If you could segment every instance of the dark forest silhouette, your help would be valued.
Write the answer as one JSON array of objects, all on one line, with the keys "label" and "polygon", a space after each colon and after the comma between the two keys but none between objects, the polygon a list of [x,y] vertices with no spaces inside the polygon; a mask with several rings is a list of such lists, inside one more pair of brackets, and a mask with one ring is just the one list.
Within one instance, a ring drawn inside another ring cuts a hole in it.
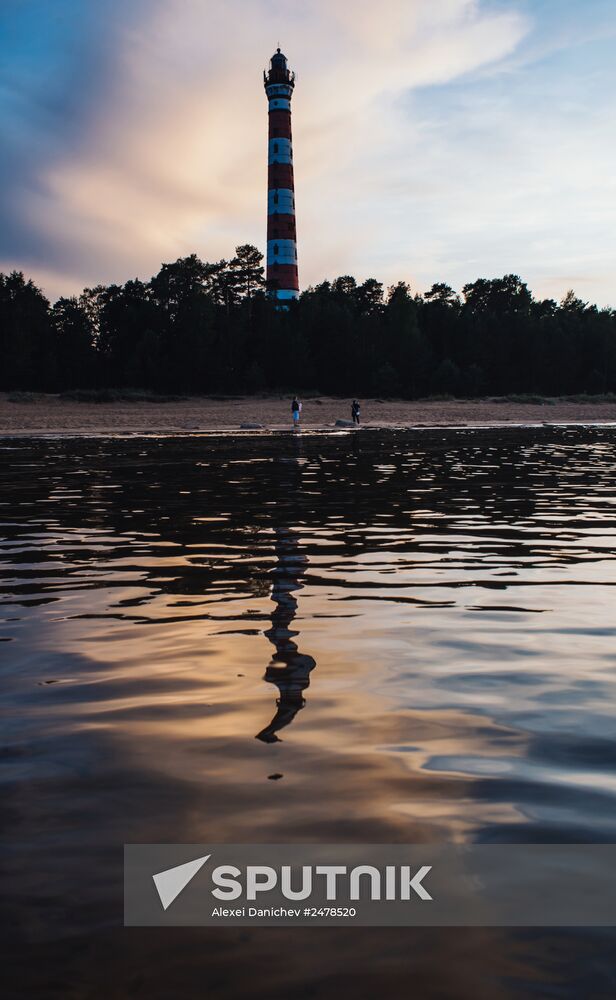
[{"label": "dark forest silhouette", "polygon": [[288,309],[277,309],[264,292],[262,256],[254,246],[242,245],[231,260],[207,264],[194,255],[164,265],[153,279],[85,289],[80,297],[60,298],[53,306],[23,273],[0,274],[0,389],[53,392],[138,387],[157,393],[253,393],[289,389],[342,395],[420,397],[437,394],[469,396],[519,394],[557,395],[616,392],[616,311],[588,305],[570,291],[561,302],[534,299],[526,284],[514,274],[465,284],[461,295],[439,282],[423,295],[414,294],[403,281],[386,290],[373,278],[358,284],[353,277],[343,276],[307,289]]}]

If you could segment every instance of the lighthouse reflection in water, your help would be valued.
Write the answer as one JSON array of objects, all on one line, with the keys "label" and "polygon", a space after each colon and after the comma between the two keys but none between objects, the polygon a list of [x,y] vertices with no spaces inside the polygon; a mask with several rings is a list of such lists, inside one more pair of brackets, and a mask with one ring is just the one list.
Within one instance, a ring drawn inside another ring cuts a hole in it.
[{"label": "lighthouse reflection in water", "polygon": [[299,535],[290,528],[278,527],[275,531],[275,549],[277,563],[272,573],[273,583],[271,597],[275,606],[271,616],[271,626],[264,634],[276,649],[265,673],[265,680],[275,685],[278,689],[277,710],[270,723],[257,734],[257,738],[266,743],[279,742],[278,732],[290,724],[305,704],[304,692],[310,684],[310,674],[316,665],[314,658],[300,651],[294,639],[299,633],[291,628],[297,613],[298,603],[295,593],[303,588],[302,579],[306,571],[308,559],[299,546]]}]

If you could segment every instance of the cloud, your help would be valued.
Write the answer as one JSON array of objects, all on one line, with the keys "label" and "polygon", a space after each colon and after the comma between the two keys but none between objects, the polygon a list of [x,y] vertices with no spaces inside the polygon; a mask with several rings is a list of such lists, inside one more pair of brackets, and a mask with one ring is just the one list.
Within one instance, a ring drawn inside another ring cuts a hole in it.
[{"label": "cloud", "polygon": [[[260,72],[279,40],[298,76],[294,105],[294,136],[301,277],[303,285],[343,271],[429,283],[486,259],[510,262],[518,233],[522,273],[524,232],[548,241],[558,204],[545,208],[545,176],[560,169],[538,122],[526,123],[511,100],[480,75],[517,55],[532,26],[517,4],[497,5],[466,0],[383,0],[378,4],[345,0],[308,0],[300,5],[271,0],[127,0],[101,5],[81,5],[62,0],[60,22],[41,21],[43,68],[26,50],[25,33],[13,33],[14,65],[0,82],[0,115],[11,124],[10,158],[2,173],[0,262],[42,276],[51,295],[79,289],[83,284],[152,274],[162,261],[195,251],[210,259],[229,254],[237,242],[264,243],[266,171],[266,107]],[[523,171],[521,193],[502,189],[512,161]],[[535,160],[521,157],[515,149],[515,135],[540,146]],[[522,201],[534,183],[538,195],[525,214]],[[570,182],[578,149],[573,142],[567,152]],[[9,2],[8,22],[14,24],[21,5]],[[511,243],[504,247],[495,228],[504,224]],[[580,184],[587,176],[587,162],[581,160]],[[554,260],[555,274],[563,271],[561,260]]]}]

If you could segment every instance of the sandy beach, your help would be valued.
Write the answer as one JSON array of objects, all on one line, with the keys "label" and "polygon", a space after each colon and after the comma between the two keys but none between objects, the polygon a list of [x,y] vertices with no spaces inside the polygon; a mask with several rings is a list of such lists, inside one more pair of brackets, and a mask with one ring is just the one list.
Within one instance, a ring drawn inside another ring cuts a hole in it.
[{"label": "sandy beach", "polygon": [[[243,424],[261,425],[263,429],[277,430],[290,428],[290,397],[235,397],[219,398],[195,397],[169,402],[148,401],[76,402],[53,395],[38,394],[26,400],[12,401],[9,394],[0,394],[0,431],[2,435],[122,433],[180,433],[190,431],[239,430]],[[518,423],[590,423],[616,421],[616,403],[589,403],[556,401],[543,403],[507,402],[492,398],[483,400],[363,400],[361,418],[362,427],[393,427],[503,424]],[[351,400],[320,397],[303,401],[302,426],[309,429],[332,429],[338,419],[349,420]]]}]

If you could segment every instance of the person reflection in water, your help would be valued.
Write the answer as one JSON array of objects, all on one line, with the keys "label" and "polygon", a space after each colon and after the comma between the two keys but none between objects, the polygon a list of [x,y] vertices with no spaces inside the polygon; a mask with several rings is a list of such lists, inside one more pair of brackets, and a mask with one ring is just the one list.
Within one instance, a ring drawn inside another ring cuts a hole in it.
[{"label": "person reflection in water", "polygon": [[264,679],[278,688],[277,711],[268,726],[258,733],[256,738],[266,743],[280,742],[278,731],[290,724],[305,704],[303,693],[309,685],[311,672],[317,663],[311,656],[300,653],[293,639],[299,633],[290,629],[297,612],[297,601],[293,593],[302,588],[301,578],[305,574],[308,559],[299,549],[299,538],[291,529],[277,528],[275,550],[277,558],[277,564],[272,573],[273,583],[271,598],[275,606],[271,616],[272,626],[264,633],[276,649],[266,670]]}]

